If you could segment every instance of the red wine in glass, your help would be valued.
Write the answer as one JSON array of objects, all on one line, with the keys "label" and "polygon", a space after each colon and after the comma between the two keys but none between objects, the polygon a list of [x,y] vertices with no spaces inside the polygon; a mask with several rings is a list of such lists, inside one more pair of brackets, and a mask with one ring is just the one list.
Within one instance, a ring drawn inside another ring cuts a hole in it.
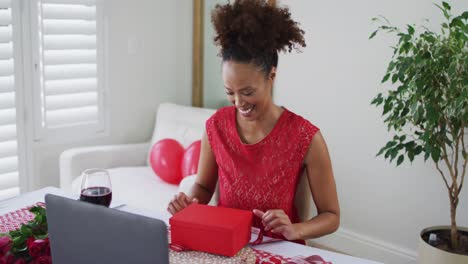
[{"label": "red wine in glass", "polygon": [[83,201],[99,205],[103,205],[104,206],[109,207],[110,204],[112,199],[112,193],[110,188],[104,187],[91,187],[84,189],[81,191],[80,200]]},{"label": "red wine in glass", "polygon": [[104,169],[87,169],[82,174],[82,179],[80,199],[82,201],[104,206],[109,207],[112,199],[112,189],[110,181],[110,177],[108,171]]}]

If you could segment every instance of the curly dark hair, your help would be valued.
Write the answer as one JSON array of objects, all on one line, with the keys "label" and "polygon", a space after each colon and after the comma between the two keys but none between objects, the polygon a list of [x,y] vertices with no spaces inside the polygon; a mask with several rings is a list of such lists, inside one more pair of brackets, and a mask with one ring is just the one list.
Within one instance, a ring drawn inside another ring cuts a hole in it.
[{"label": "curly dark hair", "polygon": [[294,49],[299,50],[301,46],[305,48],[304,31],[299,28],[299,24],[291,19],[291,13],[287,7],[277,7],[275,1],[255,0],[237,0],[233,3],[230,2],[224,5],[217,4],[211,14],[211,18],[216,34],[214,41],[216,45],[220,46],[220,54],[223,61],[227,61],[231,60],[243,63],[252,63],[261,68],[267,77],[273,67],[277,67],[278,61],[278,51],[290,52]]}]

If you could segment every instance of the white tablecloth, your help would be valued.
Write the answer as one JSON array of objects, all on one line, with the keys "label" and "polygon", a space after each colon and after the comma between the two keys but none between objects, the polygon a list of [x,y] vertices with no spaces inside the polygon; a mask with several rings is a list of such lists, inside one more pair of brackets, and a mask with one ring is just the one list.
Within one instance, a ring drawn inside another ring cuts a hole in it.
[{"label": "white tablecloth", "polygon": [[[279,241],[255,246],[254,248],[287,257],[304,256],[318,255],[334,264],[379,264],[379,262],[372,261],[354,257],[329,251],[323,250],[286,241]],[[44,202],[44,196],[48,193],[59,195],[75,199],[77,198],[55,187],[47,187],[36,191],[28,193],[26,193],[14,198],[0,202],[0,215],[28,206],[38,202]],[[168,226],[170,215],[168,212],[156,212],[127,206],[121,202],[117,201],[113,201],[109,207],[124,211],[163,220]]]}]

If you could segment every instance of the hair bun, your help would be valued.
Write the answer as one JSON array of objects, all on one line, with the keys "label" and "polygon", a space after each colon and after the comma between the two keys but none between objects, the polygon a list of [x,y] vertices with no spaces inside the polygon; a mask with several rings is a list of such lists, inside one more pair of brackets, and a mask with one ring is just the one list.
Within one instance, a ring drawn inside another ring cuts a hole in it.
[{"label": "hair bun", "polygon": [[240,50],[248,56],[254,58],[266,53],[279,52],[281,51],[290,52],[294,49],[298,49],[306,46],[304,38],[304,31],[299,28],[299,24],[292,20],[290,10],[286,7],[276,7],[276,0],[237,0],[233,4],[229,3],[224,5],[216,5],[211,15],[212,22],[216,33],[214,40],[216,45],[221,46],[221,54],[225,50]]},{"label": "hair bun", "polygon": [[274,0],[267,0],[267,4],[272,7],[276,7],[276,2],[278,1]]}]

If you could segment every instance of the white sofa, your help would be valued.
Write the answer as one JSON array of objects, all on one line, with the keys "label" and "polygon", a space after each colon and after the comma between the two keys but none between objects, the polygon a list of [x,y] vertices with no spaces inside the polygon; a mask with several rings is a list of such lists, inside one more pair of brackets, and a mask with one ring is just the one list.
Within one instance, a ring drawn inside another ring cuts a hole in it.
[{"label": "white sofa", "polygon": [[[213,114],[214,110],[164,103],[159,106],[156,118],[155,127],[151,141],[146,143],[121,145],[87,147],[71,149],[63,152],[60,158],[60,187],[66,191],[79,194],[81,180],[80,175],[83,170],[90,168],[105,168],[109,170],[113,191],[113,199],[124,202],[129,205],[145,209],[161,211],[165,211],[168,203],[178,191],[187,191],[194,182],[195,175],[185,178],[179,186],[174,185],[163,182],[152,170],[148,161],[148,154],[153,143],[164,138],[172,138],[178,140],[185,148],[196,140],[200,139],[205,129],[205,121]],[[309,219],[312,213],[312,200],[308,184],[307,177],[302,176],[296,196],[296,204],[301,219]],[[217,204],[217,192],[209,203]]]},{"label": "white sofa", "polygon": [[[138,144],[112,145],[76,148],[64,151],[60,157],[60,187],[68,192],[79,194],[81,181],[80,173],[89,168],[105,168],[109,170],[113,192],[113,199],[124,202],[133,206],[145,209],[160,211],[165,210],[170,200],[180,191],[187,191],[193,183],[195,175],[190,176],[184,179],[179,186],[164,182],[154,173],[149,164],[149,152],[153,144],[157,141],[164,138],[172,138],[177,140],[185,147],[200,139],[204,131],[205,121],[213,114],[215,110],[183,106],[163,102],[159,107],[156,118],[155,127],[151,141]],[[212,204],[216,202],[216,197],[213,198]]]}]

